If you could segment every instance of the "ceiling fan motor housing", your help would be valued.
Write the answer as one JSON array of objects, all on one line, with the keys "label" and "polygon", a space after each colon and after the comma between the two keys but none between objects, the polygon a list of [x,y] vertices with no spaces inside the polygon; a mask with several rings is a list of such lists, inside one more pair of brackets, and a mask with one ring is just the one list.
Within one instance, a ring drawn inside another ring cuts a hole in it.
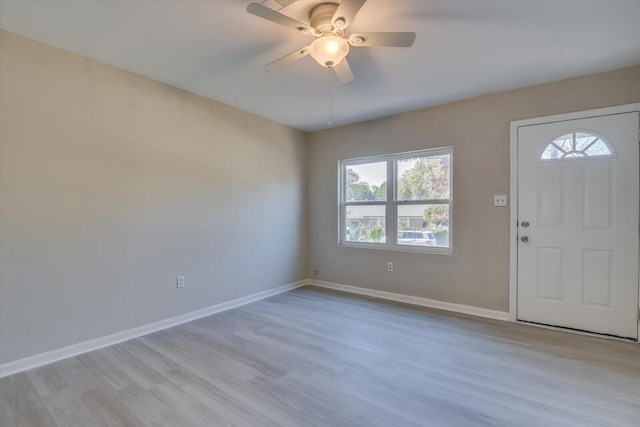
[{"label": "ceiling fan motor housing", "polygon": [[310,23],[312,27],[316,29],[320,33],[331,32],[335,32],[331,21],[338,7],[338,4],[330,3],[324,3],[315,7],[311,12],[311,16]]}]

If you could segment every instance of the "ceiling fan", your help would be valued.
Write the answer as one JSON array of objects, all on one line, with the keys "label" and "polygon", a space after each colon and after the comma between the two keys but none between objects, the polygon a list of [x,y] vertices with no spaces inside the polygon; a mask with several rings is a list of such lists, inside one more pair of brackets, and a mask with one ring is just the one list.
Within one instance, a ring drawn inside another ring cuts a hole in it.
[{"label": "ceiling fan", "polygon": [[333,69],[340,84],[344,84],[353,80],[354,76],[348,63],[346,57],[351,47],[409,47],[413,45],[416,36],[415,32],[377,32],[352,34],[345,38],[345,31],[367,0],[341,0],[340,3],[323,2],[314,7],[310,13],[310,23],[306,24],[276,11],[259,3],[251,3],[247,8],[247,12],[254,15],[311,36],[316,38],[311,44],[295,51],[265,66],[268,71],[277,71],[308,55],[317,61],[321,66]]}]

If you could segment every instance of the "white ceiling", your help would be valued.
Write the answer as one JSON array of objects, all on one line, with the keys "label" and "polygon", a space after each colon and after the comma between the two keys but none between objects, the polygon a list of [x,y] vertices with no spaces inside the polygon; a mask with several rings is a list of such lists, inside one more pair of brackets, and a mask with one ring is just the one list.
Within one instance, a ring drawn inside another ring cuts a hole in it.
[{"label": "white ceiling", "polygon": [[[353,48],[348,58],[356,78],[353,82],[334,88],[334,126],[370,119],[490,93],[640,64],[640,0],[574,0],[539,1],[513,0],[368,0],[347,32],[392,31],[415,31],[418,35],[412,48]],[[329,127],[331,72],[308,57],[277,73],[266,72],[262,66],[310,43],[312,38],[248,14],[245,10],[251,0],[40,0],[0,0],[0,27],[4,29],[213,99],[302,130],[313,131]],[[300,4],[280,10],[302,20],[300,14],[319,1],[299,0]]]}]

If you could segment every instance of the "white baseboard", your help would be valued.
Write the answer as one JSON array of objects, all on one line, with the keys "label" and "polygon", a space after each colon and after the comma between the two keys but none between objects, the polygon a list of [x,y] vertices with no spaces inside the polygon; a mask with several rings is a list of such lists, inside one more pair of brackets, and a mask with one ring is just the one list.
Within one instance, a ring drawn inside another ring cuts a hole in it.
[{"label": "white baseboard", "polygon": [[138,327],[42,353],[5,363],[0,365],[0,378],[92,351],[175,326],[204,317],[276,295],[303,286],[312,285],[352,293],[421,306],[445,310],[499,320],[508,320],[508,313],[504,312],[406,295],[317,280],[302,280],[297,282],[229,301],[191,312]]},{"label": "white baseboard", "polygon": [[509,313],[501,311],[487,309],[471,306],[441,301],[396,293],[376,290],[353,286],[317,280],[310,280],[308,284],[312,285],[346,292],[369,296],[383,299],[415,305],[461,313],[487,318],[507,321],[509,317]]},{"label": "white baseboard", "polygon": [[309,280],[303,280],[296,282],[240,298],[218,304],[202,309],[127,330],[49,351],[2,364],[0,364],[0,378],[40,366],[116,344],[161,330],[250,303],[309,284]]}]

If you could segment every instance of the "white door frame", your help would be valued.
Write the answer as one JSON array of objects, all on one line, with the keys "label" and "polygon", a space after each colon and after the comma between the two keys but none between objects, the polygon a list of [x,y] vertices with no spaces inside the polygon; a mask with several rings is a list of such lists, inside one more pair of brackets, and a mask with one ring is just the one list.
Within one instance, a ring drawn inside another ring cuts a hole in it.
[{"label": "white door frame", "polygon": [[[624,105],[567,113],[521,120],[512,121],[510,127],[510,197],[511,201],[510,208],[510,261],[509,294],[509,314],[508,319],[513,322],[517,322],[517,289],[518,267],[517,237],[518,233],[517,223],[518,217],[518,128],[523,126],[534,125],[578,119],[600,116],[633,112],[640,112],[640,103],[633,103]],[[640,291],[638,305],[640,308]],[[640,344],[640,337],[638,341]]]}]

